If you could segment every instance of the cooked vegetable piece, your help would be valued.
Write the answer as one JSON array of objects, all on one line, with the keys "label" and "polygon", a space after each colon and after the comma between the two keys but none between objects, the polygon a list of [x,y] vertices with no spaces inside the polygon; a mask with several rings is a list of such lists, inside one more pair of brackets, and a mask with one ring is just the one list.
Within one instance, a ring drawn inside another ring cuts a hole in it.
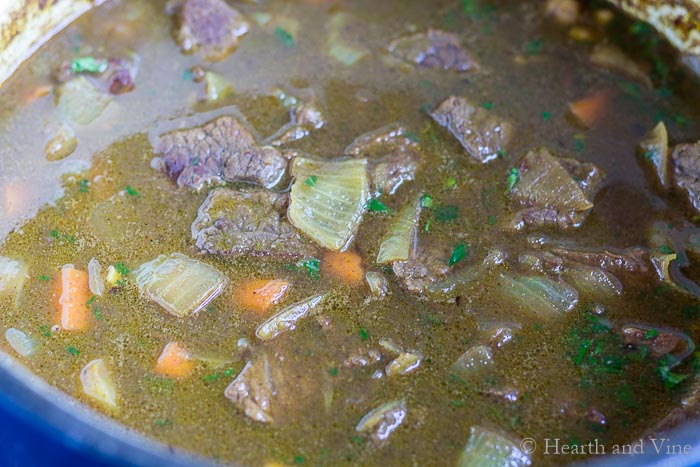
[{"label": "cooked vegetable piece", "polygon": [[325,294],[318,294],[310,297],[294,304],[282,310],[271,317],[259,326],[256,330],[256,336],[260,339],[264,341],[273,339],[281,333],[294,329],[299,321],[306,317],[320,312],[318,306],[322,303],[326,296]]},{"label": "cooked vegetable piece", "polygon": [[625,345],[643,346],[647,346],[652,356],[656,358],[660,358],[666,355],[670,355],[680,363],[685,359],[693,354],[695,350],[695,345],[693,341],[687,334],[673,329],[647,325],[639,323],[625,324],[621,329],[622,338]]},{"label": "cooked vegetable piece", "polygon": [[368,50],[363,46],[359,45],[360,42],[351,39],[354,34],[350,33],[357,24],[357,22],[353,16],[346,12],[340,11],[332,15],[327,25],[328,37],[326,44],[329,56],[347,66],[351,66],[368,54]]},{"label": "cooked vegetable piece", "polygon": [[116,388],[106,364],[102,358],[90,361],[80,372],[80,378],[85,394],[95,399],[109,408],[113,409],[117,408],[117,395]]},{"label": "cooked vegetable piece", "polygon": [[245,281],[237,286],[235,294],[237,303],[246,309],[260,313],[266,313],[285,296],[290,285],[288,281],[280,279],[266,280],[268,279],[257,279]]},{"label": "cooked vegetable piece", "polygon": [[367,413],[360,421],[356,427],[356,431],[361,433],[370,431],[372,439],[378,442],[386,441],[393,431],[394,431],[402,424],[407,414],[406,403],[402,400],[397,400],[383,404]]},{"label": "cooked vegetable piece", "polygon": [[668,283],[676,287],[676,285],[671,276],[669,269],[671,262],[677,259],[678,255],[674,252],[666,253],[662,251],[651,251],[649,254],[649,258],[656,271],[660,281]]},{"label": "cooked vegetable piece", "polygon": [[92,294],[98,296],[102,296],[105,287],[104,282],[102,275],[102,268],[99,262],[96,258],[91,258],[88,264],[89,288]]},{"label": "cooked vegetable piece", "polygon": [[485,345],[476,345],[466,350],[452,365],[450,369],[460,377],[468,377],[485,368],[493,364],[493,352],[491,348]]},{"label": "cooked vegetable piece", "polygon": [[71,264],[66,264],[61,268],[59,305],[60,309],[60,325],[63,329],[75,331],[84,330],[89,326],[91,319],[91,314],[87,304],[91,295],[89,284],[89,277],[87,272],[82,270],[77,269]]},{"label": "cooked vegetable piece", "polygon": [[230,53],[237,48],[244,35],[249,31],[249,24],[239,12],[230,6],[223,0],[185,0],[179,3],[177,11],[177,18],[178,28],[175,33],[175,37],[183,52],[190,53],[200,50],[205,59],[213,61],[223,60]]},{"label": "cooked vegetable piece", "polygon": [[613,72],[618,73],[628,78],[638,82],[649,88],[653,86],[649,75],[633,60],[629,57],[620,49],[616,45],[607,44],[597,44],[594,48],[590,58],[593,64],[608,69]]},{"label": "cooked vegetable piece", "polygon": [[28,267],[22,262],[2,256],[0,256],[0,297],[13,297],[16,306],[19,302],[20,295],[28,276]]},{"label": "cooked vegetable piece", "polygon": [[407,62],[427,68],[442,70],[454,70],[460,72],[466,71],[474,67],[474,63],[469,53],[461,46],[459,35],[452,33],[429,28],[427,32],[414,34],[409,36],[401,37],[391,42],[388,49],[391,54]]},{"label": "cooked vegetable piece", "polygon": [[46,159],[50,161],[57,161],[69,156],[74,152],[77,146],[78,142],[72,129],[65,125],[59,125],[55,135],[47,143],[44,150]]},{"label": "cooked vegetable piece", "polygon": [[369,271],[365,274],[365,278],[372,294],[380,297],[386,295],[388,291],[388,286],[386,278],[383,274],[375,271]]},{"label": "cooked vegetable piece", "polygon": [[603,270],[599,268],[583,266],[573,266],[561,275],[581,293],[588,294],[592,297],[608,298],[622,293],[622,285],[619,280],[611,273]]},{"label": "cooked vegetable piece", "polygon": [[59,86],[58,91],[57,111],[60,117],[71,123],[76,123],[82,125],[88,125],[98,118],[108,106],[111,102],[111,98],[106,94],[100,91],[86,78],[82,76],[78,76]]},{"label": "cooked vegetable piece", "polygon": [[185,378],[191,375],[194,370],[194,362],[189,352],[176,342],[169,342],[164,348],[155,365],[155,372],[162,375],[172,378]]},{"label": "cooked vegetable piece", "polygon": [[393,376],[404,375],[416,370],[420,365],[424,355],[417,351],[412,351],[410,352],[402,352],[394,359],[386,365],[385,370],[386,375],[390,377]]},{"label": "cooked vegetable piece", "polygon": [[36,352],[38,345],[37,341],[22,331],[15,328],[8,328],[5,333],[5,337],[10,345],[20,356],[27,357]]},{"label": "cooked vegetable piece", "polygon": [[515,277],[505,273],[501,273],[499,283],[499,290],[502,295],[533,314],[545,319],[555,317],[573,309],[578,302],[578,292],[563,281],[555,281],[544,277],[534,276],[525,276]]},{"label": "cooked vegetable piece", "polygon": [[586,128],[591,128],[600,122],[607,113],[610,99],[609,93],[605,91],[597,91],[576,101],[569,103],[569,110],[576,122]]},{"label": "cooked vegetable piece", "polygon": [[[316,160],[305,157],[297,157],[292,164],[292,174],[296,179],[291,188],[290,204],[287,215],[292,224],[324,247],[333,250],[340,250],[346,247],[352,239],[361,221],[369,195],[369,184],[367,172],[367,159]],[[316,181],[311,187],[304,181],[312,175],[318,176]]]},{"label": "cooked vegetable piece", "polygon": [[329,251],[325,252],[321,263],[321,272],[339,281],[348,285],[358,285],[364,280],[364,269],[362,263],[362,258],[357,252],[347,250],[342,252]]},{"label": "cooked vegetable piece", "polygon": [[210,265],[188,257],[180,253],[172,253],[168,255],[161,255],[149,262],[142,264],[134,273],[135,280],[140,290],[161,306],[168,312],[178,317],[184,317],[195,313],[203,308],[221,292],[228,283],[228,278]]},{"label": "cooked vegetable piece", "polygon": [[657,124],[639,144],[640,151],[645,162],[649,161],[653,166],[660,182],[663,187],[668,187],[670,182],[668,154],[669,154],[668,141],[668,135],[665,125],[662,121]]},{"label": "cooked vegetable piece", "polygon": [[378,264],[384,264],[391,263],[395,261],[405,261],[410,258],[414,248],[417,229],[417,225],[421,210],[420,197],[418,197],[418,201],[414,201],[409,203],[401,209],[392,223],[386,236],[380,246],[377,261]]},{"label": "cooked vegetable piece", "polygon": [[532,462],[530,456],[522,451],[518,444],[503,436],[494,432],[478,426],[473,426],[470,431],[470,437],[463,451],[458,464],[459,467],[507,466],[510,467],[518,467],[529,466]]},{"label": "cooked vegetable piece", "polygon": [[207,102],[213,102],[231,96],[233,93],[233,88],[231,82],[223,76],[213,71],[206,71],[204,76],[205,90],[205,97]]}]

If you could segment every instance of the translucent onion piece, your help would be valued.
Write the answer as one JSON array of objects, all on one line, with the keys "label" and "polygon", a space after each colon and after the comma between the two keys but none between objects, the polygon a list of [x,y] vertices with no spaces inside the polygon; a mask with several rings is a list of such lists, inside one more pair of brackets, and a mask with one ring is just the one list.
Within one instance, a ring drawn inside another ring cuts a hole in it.
[{"label": "translucent onion piece", "polygon": [[372,438],[378,441],[385,441],[393,431],[401,425],[405,418],[407,413],[405,401],[399,400],[386,403],[368,412],[360,421],[356,427],[356,432],[372,432]]},{"label": "translucent onion piece", "polygon": [[365,278],[372,294],[380,297],[386,295],[388,291],[388,284],[385,276],[378,272],[372,271],[366,272]]},{"label": "translucent onion piece", "polygon": [[9,297],[14,299],[14,305],[18,304],[19,298],[25,282],[28,277],[28,269],[26,265],[19,261],[12,260],[6,257],[0,256],[0,298],[5,297]]},{"label": "translucent onion piece", "polygon": [[506,297],[527,310],[543,318],[549,318],[560,315],[574,308],[578,301],[578,292],[563,281],[554,281],[543,277],[533,276],[524,276],[516,278],[507,274],[501,274],[499,282],[500,291]]},{"label": "translucent onion piece", "polygon": [[102,268],[99,262],[96,258],[92,258],[88,264],[89,286],[90,290],[93,295],[100,296],[103,294],[105,286],[104,285],[104,280],[102,276]]},{"label": "translucent onion piece", "polygon": [[81,371],[80,378],[85,394],[112,408],[117,408],[117,398],[116,389],[111,377],[108,369],[103,359],[95,359],[88,363]]},{"label": "translucent onion piece", "polygon": [[13,349],[20,355],[24,357],[32,355],[36,350],[38,346],[36,341],[20,330],[13,328],[8,328],[5,334],[5,338]]},{"label": "translucent onion piece", "polygon": [[397,261],[405,261],[409,259],[415,244],[415,240],[418,220],[420,213],[420,196],[417,200],[403,207],[389,229],[387,237],[382,241],[377,258],[377,264],[385,264]]},{"label": "translucent onion piece", "polygon": [[678,255],[675,253],[665,253],[654,250],[649,253],[649,258],[656,271],[659,278],[662,282],[666,282],[676,287],[675,283],[672,279],[669,269],[671,262],[677,259]]},{"label": "translucent onion piece", "polygon": [[532,462],[529,456],[521,450],[519,445],[507,438],[491,431],[477,426],[471,428],[471,435],[461,455],[458,467],[508,466],[509,467],[518,467],[529,466]]},{"label": "translucent onion piece", "polygon": [[207,71],[204,78],[205,86],[206,101],[211,102],[217,101],[220,98],[227,97],[233,93],[233,88],[231,82],[221,75],[215,72]]},{"label": "translucent onion piece", "polygon": [[640,151],[644,159],[652,164],[660,182],[663,187],[668,187],[669,183],[668,158],[668,137],[666,128],[663,122],[659,122],[639,144]]},{"label": "translucent onion piece", "polygon": [[140,290],[160,305],[167,311],[175,316],[182,317],[195,313],[203,308],[221,292],[228,283],[227,277],[212,266],[179,253],[173,253],[169,255],[160,255],[155,259],[140,266],[134,273],[136,282]]},{"label": "translucent onion piece", "polygon": [[298,156],[292,164],[292,175],[296,178],[291,189],[291,199],[288,211],[288,217],[291,223],[321,245],[332,250],[340,250],[347,246],[354,235],[362,219],[369,196],[369,184],[366,159],[318,160]]},{"label": "translucent onion piece", "polygon": [[77,123],[83,125],[88,125],[99,117],[111,102],[110,98],[106,93],[100,92],[86,77],[80,76],[67,81],[58,88],[58,94],[57,113],[64,119],[72,123]]},{"label": "translucent onion piece", "polygon": [[299,321],[308,316],[315,314],[320,311],[315,308],[323,301],[326,296],[325,293],[313,296],[289,306],[274,315],[258,327],[256,331],[256,336],[260,339],[265,341],[273,339],[281,333],[294,329]]},{"label": "translucent onion piece", "polygon": [[351,31],[356,24],[352,24],[353,17],[347,13],[343,12],[334,13],[328,24],[328,38],[327,45],[329,55],[344,65],[351,66],[368,54],[368,50],[362,47],[350,39],[356,34]]},{"label": "translucent onion piece", "polygon": [[420,366],[423,356],[420,352],[415,351],[413,352],[403,352],[397,357],[386,365],[385,369],[385,373],[389,376],[405,375],[415,370]]},{"label": "translucent onion piece", "polygon": [[578,266],[563,273],[563,277],[575,287],[579,292],[588,294],[593,297],[609,297],[615,295],[620,295],[622,291],[622,284],[614,275],[599,268],[582,266]]},{"label": "translucent onion piece", "polygon": [[493,352],[491,348],[485,345],[477,345],[472,347],[471,347],[466,351],[455,361],[451,367],[451,370],[459,376],[465,377],[470,375],[493,364]]}]

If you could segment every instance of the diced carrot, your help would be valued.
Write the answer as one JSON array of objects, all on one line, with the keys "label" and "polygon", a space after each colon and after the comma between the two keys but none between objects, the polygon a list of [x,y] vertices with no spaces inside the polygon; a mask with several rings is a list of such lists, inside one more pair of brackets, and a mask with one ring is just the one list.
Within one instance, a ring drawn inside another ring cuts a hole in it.
[{"label": "diced carrot", "polygon": [[239,305],[249,310],[261,313],[267,312],[271,307],[284,297],[290,285],[288,281],[280,279],[269,280],[263,279],[261,280],[251,280],[241,283],[238,287],[235,293],[235,299]]},{"label": "diced carrot", "polygon": [[164,348],[155,365],[155,372],[164,376],[175,378],[183,378],[188,376],[194,371],[194,364],[188,351],[183,348],[178,342],[169,342]]},{"label": "diced carrot", "polygon": [[610,93],[605,91],[597,91],[583,98],[569,104],[569,109],[571,114],[578,123],[588,128],[595,126],[604,116],[608,109],[610,98]]},{"label": "diced carrot", "polygon": [[339,252],[327,251],[324,255],[321,265],[321,270],[330,277],[350,285],[357,285],[363,282],[364,278],[364,270],[361,257],[358,253],[351,251]]},{"label": "diced carrot", "polygon": [[89,289],[89,276],[87,272],[82,270],[77,269],[71,264],[66,264],[61,268],[60,291],[59,305],[60,311],[60,324],[63,329],[68,330],[83,330],[87,328],[90,323],[90,312],[87,303],[91,297],[91,293]]}]

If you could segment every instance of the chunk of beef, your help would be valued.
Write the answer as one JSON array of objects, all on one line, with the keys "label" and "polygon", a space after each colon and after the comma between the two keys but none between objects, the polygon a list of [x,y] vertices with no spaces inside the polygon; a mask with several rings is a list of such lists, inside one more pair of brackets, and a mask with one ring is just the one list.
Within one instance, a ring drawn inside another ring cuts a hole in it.
[{"label": "chunk of beef", "polygon": [[245,191],[239,191],[223,188],[217,188],[210,193],[199,209],[197,217],[192,225],[192,236],[197,247],[212,254],[239,256],[243,255],[288,257],[292,258],[310,256],[318,252],[316,248],[296,231],[289,222],[280,217],[287,204],[288,195],[275,193],[260,189]]},{"label": "chunk of beef", "polygon": [[499,117],[482,107],[476,106],[463,97],[451,96],[444,101],[431,113],[431,117],[439,124],[449,130],[459,141],[469,155],[477,161],[486,163],[496,158],[499,154],[504,152],[512,139],[514,131],[512,124],[508,121]]},{"label": "chunk of beef", "polygon": [[696,210],[700,212],[700,141],[693,144],[681,144],[676,146],[671,154],[671,158],[673,169],[673,184],[680,189],[686,192],[689,202]]},{"label": "chunk of beef", "polygon": [[238,181],[254,183],[270,188],[278,184],[286,173],[287,161],[277,149],[267,146],[259,146],[250,132],[232,116],[223,116],[201,127],[179,130],[162,135],[157,142],[155,151],[162,156],[153,164],[160,168],[180,186],[188,186],[199,190],[207,184],[217,184],[223,181]]},{"label": "chunk of beef", "polygon": [[325,123],[325,118],[321,109],[315,97],[311,91],[304,92],[308,95],[304,98],[298,98],[282,90],[277,90],[273,93],[278,96],[284,105],[290,108],[290,121],[266,140],[273,146],[280,146],[303,138],[307,136],[314,130],[322,128]]},{"label": "chunk of beef", "polygon": [[545,148],[539,148],[531,151],[522,158],[517,167],[517,181],[510,191],[510,196],[516,206],[521,209],[510,224],[512,228],[518,229],[528,226],[538,227],[554,225],[564,229],[579,226],[593,207],[592,200],[600,186],[603,176],[602,170],[590,163],[584,163],[571,159],[561,159],[554,156]]},{"label": "chunk of beef", "polygon": [[217,61],[224,58],[237,47],[241,39],[249,30],[249,25],[240,13],[231,7],[223,0],[184,0],[177,11],[177,24],[176,39],[184,53],[191,53],[200,49],[207,60]]},{"label": "chunk of beef", "polygon": [[408,261],[398,261],[393,263],[392,268],[396,276],[403,281],[404,287],[411,292],[420,294],[426,291],[430,285],[436,282],[445,276],[449,270],[447,258],[448,259],[450,255],[449,248],[438,246],[434,244],[429,244],[424,247],[419,248]]},{"label": "chunk of beef", "polygon": [[676,331],[668,331],[643,325],[630,324],[622,327],[622,338],[625,345],[641,346],[643,345],[648,347],[652,356],[659,358],[667,354],[686,355],[689,350],[694,350],[688,348],[688,341],[684,338],[682,334]]},{"label": "chunk of beef", "polygon": [[455,34],[438,30],[431,29],[424,33],[419,33],[396,39],[389,46],[389,52],[400,59],[423,67],[444,70],[454,70],[464,72],[475,66],[470,54],[460,45],[459,37]]},{"label": "chunk of beef", "polygon": [[68,61],[62,62],[54,73],[54,79],[60,83],[64,83],[72,79],[78,75],[89,75],[94,78],[92,81],[99,89],[107,91],[111,94],[122,94],[132,91],[135,87],[135,77],[138,70],[138,65],[139,59],[133,55],[130,59],[122,58],[114,58],[110,59],[100,58],[94,59],[95,68],[83,69],[78,60]]},{"label": "chunk of beef", "polygon": [[298,414],[303,410],[309,399],[318,389],[314,381],[303,374],[304,368],[287,362],[283,356],[263,353],[252,358],[244,367],[226,389],[224,395],[239,407],[247,416],[256,421],[267,423],[280,423],[292,418],[292,414]]},{"label": "chunk of beef", "polygon": [[358,136],[345,150],[345,154],[354,157],[365,157],[369,160],[372,191],[376,194],[386,194],[393,195],[403,183],[414,180],[418,165],[418,145],[406,136],[406,129],[394,123]]},{"label": "chunk of beef", "polygon": [[647,250],[640,247],[633,247],[625,249],[614,249],[610,248],[600,249],[572,248],[560,246],[556,246],[551,249],[552,253],[568,260],[578,263],[600,268],[612,272],[637,272],[644,273],[649,270],[649,263],[647,257]]}]

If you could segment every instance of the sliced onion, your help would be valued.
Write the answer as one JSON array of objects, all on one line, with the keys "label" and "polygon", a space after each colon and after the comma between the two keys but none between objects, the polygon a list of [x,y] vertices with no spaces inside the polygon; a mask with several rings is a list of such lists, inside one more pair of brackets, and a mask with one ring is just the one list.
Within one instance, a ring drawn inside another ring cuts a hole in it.
[{"label": "sliced onion", "polygon": [[111,102],[111,98],[106,94],[99,91],[86,77],[80,76],[67,81],[58,88],[58,96],[57,112],[64,119],[72,123],[77,123],[83,125],[88,125],[99,117]]},{"label": "sliced onion", "polygon": [[258,327],[256,331],[256,336],[263,341],[270,340],[282,333],[294,329],[299,321],[307,316],[315,314],[320,311],[315,308],[326,298],[325,293],[313,296],[289,306],[274,315]]},{"label": "sliced onion", "polygon": [[37,349],[38,345],[35,339],[29,337],[26,333],[14,328],[8,328],[5,334],[5,338],[13,349],[20,355],[25,357],[32,355]]},{"label": "sliced onion", "polygon": [[405,261],[409,259],[415,244],[418,218],[421,210],[420,197],[403,207],[389,229],[387,237],[382,241],[377,258],[377,264],[385,264],[397,261]]},{"label": "sliced onion", "polygon": [[393,431],[397,429],[405,419],[407,412],[405,401],[401,400],[386,403],[368,412],[360,421],[356,427],[356,432],[372,432],[372,438],[378,441],[383,441],[387,439]]},{"label": "sliced onion", "polygon": [[462,453],[458,466],[463,467],[501,466],[516,467],[522,467],[531,465],[532,461],[528,455],[522,451],[519,445],[504,436],[478,426],[471,427],[471,435]]},{"label": "sliced onion", "polygon": [[578,301],[578,292],[563,281],[555,281],[541,276],[527,276],[515,277],[504,273],[500,275],[499,288],[502,295],[528,311],[543,318],[549,318],[560,315],[574,308]]},{"label": "sliced onion", "polygon": [[81,371],[80,378],[84,393],[111,408],[117,408],[117,397],[116,388],[106,365],[103,359],[95,359],[88,363]]},{"label": "sliced onion", "polygon": [[28,276],[28,268],[23,262],[17,261],[6,257],[0,256],[0,297],[9,297],[14,299],[15,306],[18,304],[20,295]]},{"label": "sliced onion", "polygon": [[102,296],[105,288],[104,284],[104,280],[102,276],[102,268],[99,262],[96,258],[92,258],[88,263],[89,287],[92,294],[98,296]]}]

